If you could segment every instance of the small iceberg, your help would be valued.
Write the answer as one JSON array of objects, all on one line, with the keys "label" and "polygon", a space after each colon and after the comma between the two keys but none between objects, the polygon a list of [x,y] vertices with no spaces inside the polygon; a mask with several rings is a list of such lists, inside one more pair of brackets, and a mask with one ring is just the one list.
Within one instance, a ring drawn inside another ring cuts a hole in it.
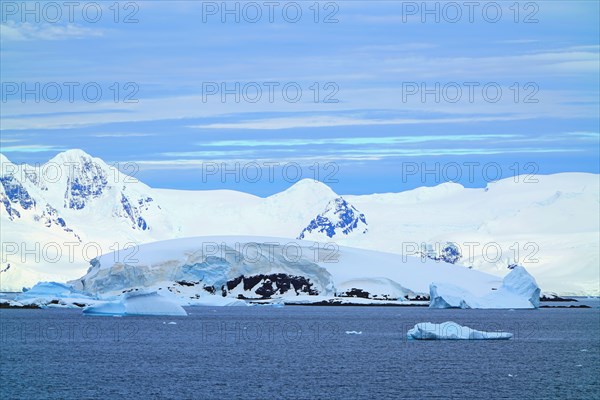
[{"label": "small iceberg", "polygon": [[354,335],[361,335],[362,333],[362,331],[345,331],[346,334],[351,335],[351,334]]},{"label": "small iceberg", "polygon": [[423,340],[507,340],[513,337],[513,333],[501,332],[491,332],[479,331],[466,326],[462,326],[452,321],[448,321],[440,324],[436,324],[428,322],[424,323],[419,323],[407,332],[408,339]]},{"label": "small iceberg", "polygon": [[154,315],[163,316],[167,315],[172,316],[187,316],[187,312],[178,304],[154,292],[150,293],[127,293],[122,296],[120,300],[102,303],[87,307],[82,311],[85,315],[118,316],[150,316]]}]

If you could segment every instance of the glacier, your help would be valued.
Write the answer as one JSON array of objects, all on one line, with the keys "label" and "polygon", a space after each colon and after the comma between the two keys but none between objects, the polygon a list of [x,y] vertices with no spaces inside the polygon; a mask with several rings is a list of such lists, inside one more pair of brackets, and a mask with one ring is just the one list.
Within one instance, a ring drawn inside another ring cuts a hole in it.
[{"label": "glacier", "polygon": [[185,309],[175,302],[162,296],[155,292],[128,292],[121,296],[118,300],[103,302],[83,308],[83,315],[108,316],[187,316]]},{"label": "glacier", "polygon": [[514,266],[504,279],[500,287],[482,296],[478,296],[461,287],[445,283],[432,283],[430,286],[430,308],[452,308],[501,309],[522,309],[539,308],[541,291],[535,279],[521,266]]},{"label": "glacier", "polygon": [[489,332],[476,330],[466,326],[462,326],[457,323],[450,321],[437,324],[429,322],[417,324],[407,332],[407,338],[417,340],[507,340],[512,338],[513,334],[506,332]]}]

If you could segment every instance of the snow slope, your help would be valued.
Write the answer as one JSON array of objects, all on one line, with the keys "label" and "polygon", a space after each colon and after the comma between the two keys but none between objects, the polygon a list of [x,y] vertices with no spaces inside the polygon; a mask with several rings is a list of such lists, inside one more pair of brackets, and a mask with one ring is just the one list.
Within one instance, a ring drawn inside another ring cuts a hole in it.
[{"label": "snow slope", "polygon": [[[292,239],[304,234],[305,239],[397,254],[419,254],[423,248],[451,242],[460,246],[462,256],[456,264],[501,276],[507,274],[507,265],[515,263],[525,266],[536,279],[543,291],[561,294],[600,295],[600,250],[599,175],[574,173],[512,178],[492,183],[481,189],[467,189],[456,183],[449,183],[402,192],[358,196],[337,194],[324,184],[310,180],[299,181],[283,192],[264,198],[231,190],[193,191],[154,189],[119,172],[113,167],[76,149],[60,154],[37,170],[59,166],[60,176],[55,180],[50,173],[28,174],[24,171],[36,168],[12,164],[2,155],[0,180],[0,233],[2,237],[2,261],[0,270],[0,290],[18,290],[42,280],[66,281],[83,275],[91,258],[138,244],[183,237],[225,235],[271,236]],[[377,275],[369,273],[368,277],[389,277],[386,273]]]}]

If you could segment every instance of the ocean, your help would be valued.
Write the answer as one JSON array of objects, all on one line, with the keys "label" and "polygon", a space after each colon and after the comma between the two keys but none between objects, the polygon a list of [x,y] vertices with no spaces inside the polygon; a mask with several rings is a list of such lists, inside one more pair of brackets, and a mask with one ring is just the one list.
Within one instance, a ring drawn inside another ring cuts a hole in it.
[{"label": "ocean", "polygon": [[[1,309],[0,399],[100,399],[113,398],[136,399],[350,399],[367,398],[390,399],[585,399],[600,398],[600,309],[478,310],[438,310],[414,307],[374,307],[257,306],[253,307],[188,307],[189,317],[89,317],[74,309]],[[405,332],[419,322],[438,322],[452,321],[481,330],[502,330],[514,333],[513,339],[506,341],[407,341]]]}]

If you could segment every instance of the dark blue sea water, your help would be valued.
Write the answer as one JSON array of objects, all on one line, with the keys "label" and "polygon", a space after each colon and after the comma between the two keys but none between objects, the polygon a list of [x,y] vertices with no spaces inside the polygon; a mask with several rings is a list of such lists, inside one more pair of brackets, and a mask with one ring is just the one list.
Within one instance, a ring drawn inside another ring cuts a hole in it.
[{"label": "dark blue sea water", "polygon": [[[600,399],[600,309],[542,309],[534,311],[474,310],[432,310],[425,308],[345,307],[288,307],[281,308],[261,307],[191,307],[189,317],[83,317],[80,310],[1,310],[0,399],[148,399],[161,398],[184,399],[347,399],[370,398],[395,399],[487,399]],[[511,341],[405,341],[406,331],[418,322],[441,322],[450,320],[482,330],[506,330],[516,335]],[[345,331],[359,331],[359,336]]]}]

